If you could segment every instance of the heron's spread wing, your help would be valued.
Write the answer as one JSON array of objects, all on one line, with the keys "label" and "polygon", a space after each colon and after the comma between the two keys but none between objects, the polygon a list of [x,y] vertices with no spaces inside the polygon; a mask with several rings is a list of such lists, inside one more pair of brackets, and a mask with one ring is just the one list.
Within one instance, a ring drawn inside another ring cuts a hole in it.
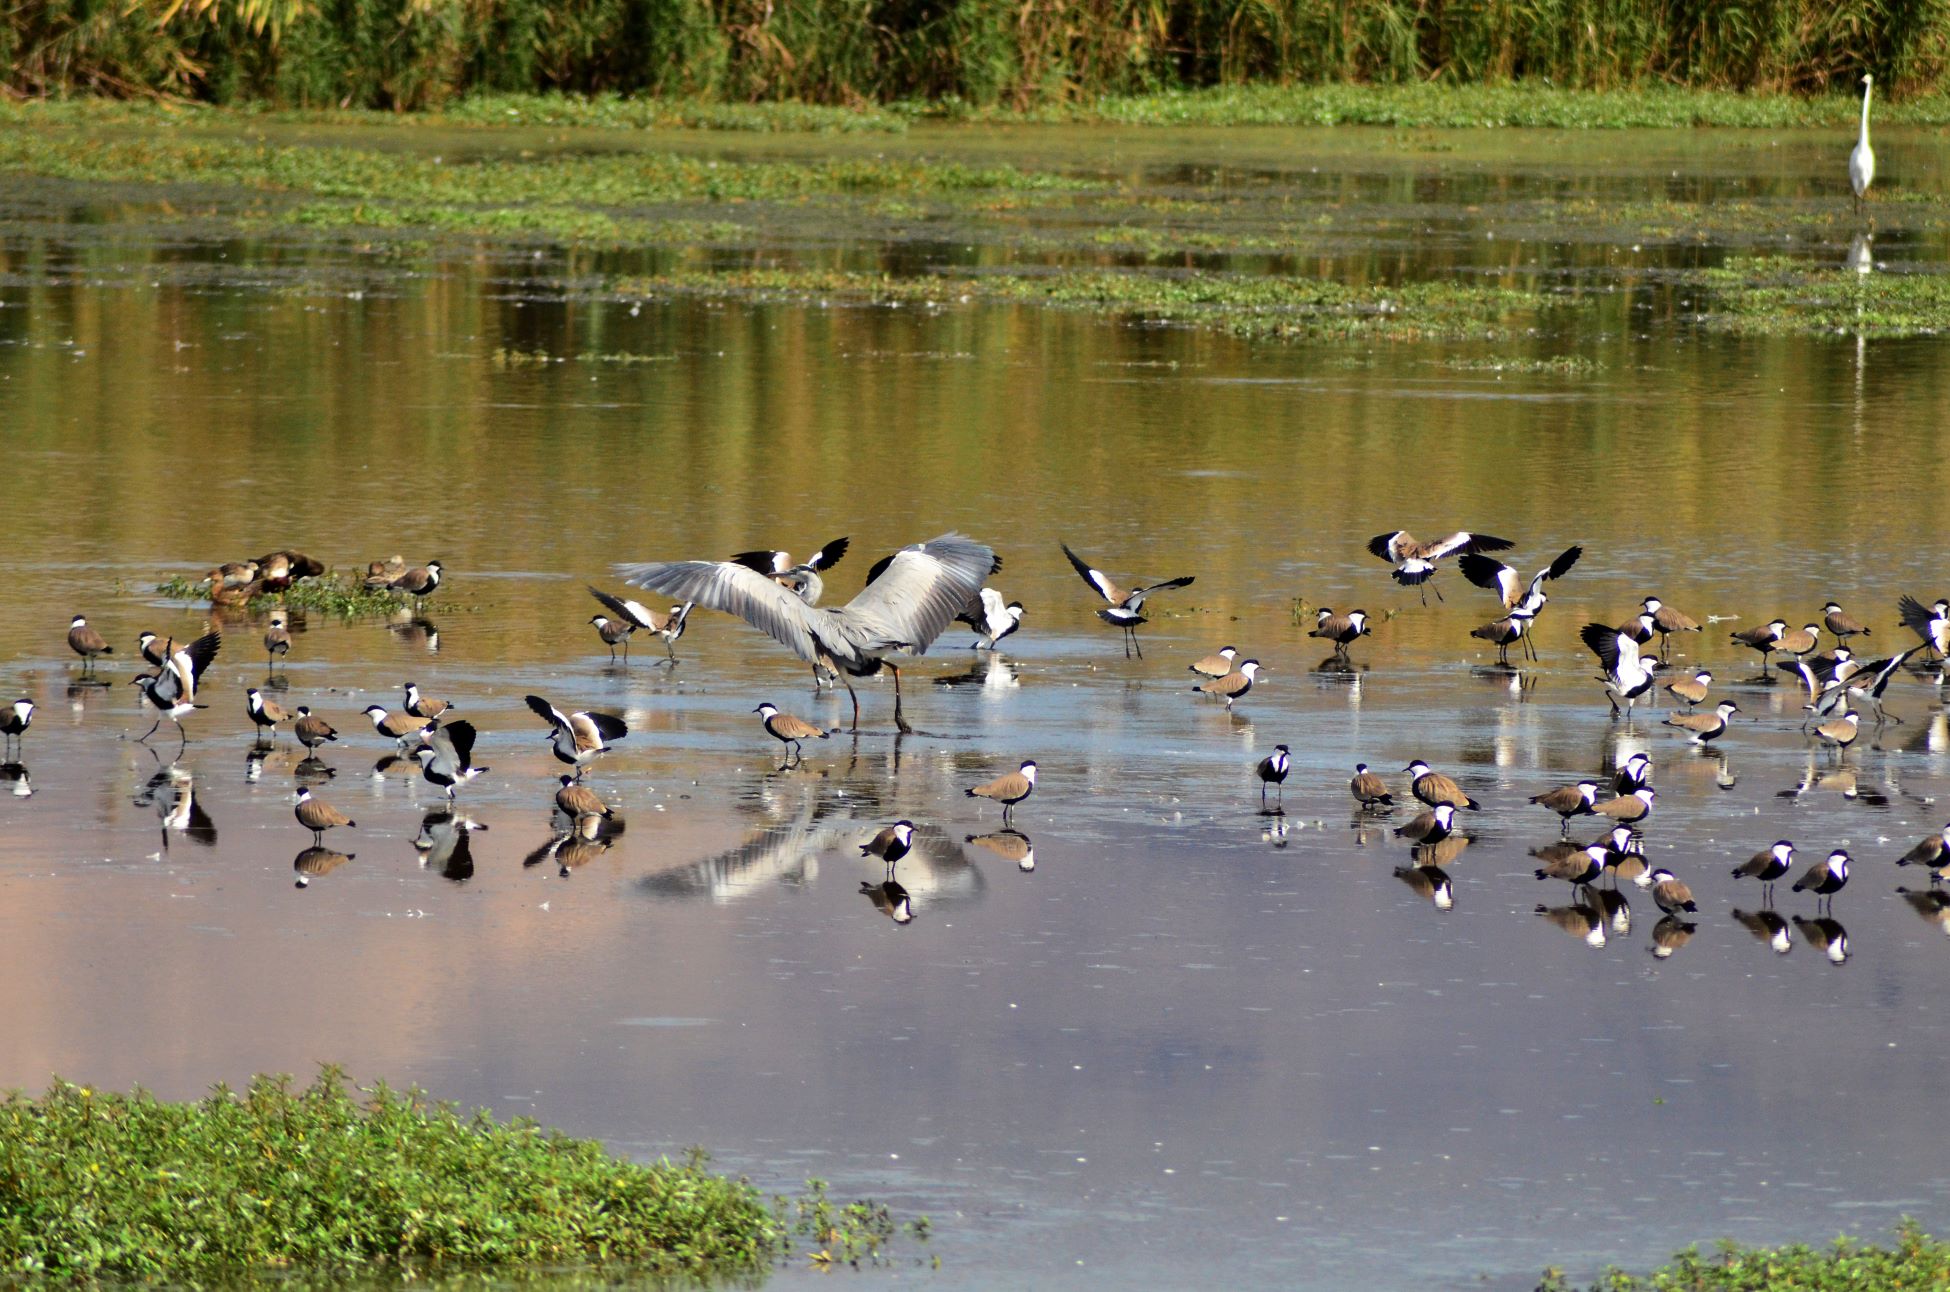
[{"label": "heron's spread wing", "polygon": [[868,647],[898,643],[917,654],[924,652],[976,594],[996,564],[990,548],[961,535],[952,533],[900,550],[891,557],[882,574],[835,614],[852,639]]},{"label": "heron's spread wing", "polygon": [[678,599],[735,615],[768,634],[806,661],[815,661],[820,644],[817,628],[825,622],[826,614],[807,606],[798,596],[768,575],[733,562],[682,561],[617,565],[615,569],[626,582]]},{"label": "heron's spread wing", "polygon": [[590,593],[613,614],[636,627],[656,632],[652,612],[635,601],[615,597],[592,586],[588,586]]}]

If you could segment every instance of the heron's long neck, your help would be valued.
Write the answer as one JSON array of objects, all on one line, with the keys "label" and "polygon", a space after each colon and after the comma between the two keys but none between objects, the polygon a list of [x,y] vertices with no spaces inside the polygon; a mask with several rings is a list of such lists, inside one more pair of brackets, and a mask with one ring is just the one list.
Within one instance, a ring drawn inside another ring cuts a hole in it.
[{"label": "heron's long neck", "polygon": [[1863,146],[1867,146],[1869,142],[1869,124],[1870,102],[1873,87],[1872,84],[1865,86],[1862,106],[1860,132],[1860,142]]}]

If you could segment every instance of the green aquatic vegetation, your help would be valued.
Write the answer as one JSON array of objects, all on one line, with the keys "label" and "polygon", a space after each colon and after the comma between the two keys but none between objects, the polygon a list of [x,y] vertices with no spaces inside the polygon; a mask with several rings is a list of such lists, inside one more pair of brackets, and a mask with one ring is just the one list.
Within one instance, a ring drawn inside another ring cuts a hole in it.
[{"label": "green aquatic vegetation", "polygon": [[1805,260],[1782,257],[1735,258],[1698,274],[1696,281],[1706,294],[1697,321],[1716,331],[1754,335],[1838,333],[1879,337],[1934,335],[1950,329],[1950,276],[1931,274],[1858,273],[1848,268],[1812,265]]},{"label": "green aquatic vegetation", "polygon": [[1043,305],[1215,330],[1247,339],[1483,340],[1500,338],[1524,316],[1558,307],[1558,298],[1482,284],[1420,283],[1385,287],[1351,286],[1323,279],[1197,273],[1122,272],[1091,269],[1050,273],[898,278],[876,273],[816,270],[701,271],[621,279],[614,292],[628,298],[685,295],[821,302],[917,303],[930,307],[975,303]]},{"label": "green aquatic vegetation", "polygon": [[[1940,1288],[1950,1284],[1950,1245],[1935,1239],[1907,1219],[1898,1226],[1892,1247],[1880,1247],[1843,1236],[1823,1250],[1798,1244],[1779,1248],[1752,1248],[1726,1242],[1708,1256],[1694,1247],[1677,1254],[1669,1265],[1642,1276],[1611,1269],[1588,1285],[1590,1292],[1872,1292],[1900,1288]],[[1576,1286],[1560,1270],[1550,1269],[1540,1279],[1538,1292],[1572,1292]]]},{"label": "green aquatic vegetation", "polygon": [[[305,1089],[283,1077],[258,1076],[242,1094],[219,1086],[200,1102],[166,1102],[140,1090],[122,1095],[58,1080],[38,1099],[16,1091],[0,1103],[0,1261],[16,1276],[68,1279],[227,1279],[275,1270],[302,1273],[389,1271],[407,1277],[443,1269],[598,1268],[637,1273],[756,1273],[802,1249],[816,1262],[880,1260],[898,1228],[886,1209],[869,1202],[835,1205],[817,1181],[800,1197],[767,1200],[750,1183],[709,1172],[703,1156],[644,1164],[613,1157],[594,1141],[573,1139],[524,1121],[503,1123],[382,1084],[355,1090],[329,1066]],[[925,1219],[909,1228],[925,1238]]]},{"label": "green aquatic vegetation", "polygon": [[[328,574],[324,576],[297,580],[280,591],[264,593],[251,597],[245,606],[248,610],[259,613],[278,608],[311,610],[347,618],[390,614],[414,603],[411,595],[388,588],[368,588],[357,578]],[[181,576],[174,576],[155,587],[157,595],[176,600],[200,601],[209,598],[210,586],[208,580],[196,580]]]}]

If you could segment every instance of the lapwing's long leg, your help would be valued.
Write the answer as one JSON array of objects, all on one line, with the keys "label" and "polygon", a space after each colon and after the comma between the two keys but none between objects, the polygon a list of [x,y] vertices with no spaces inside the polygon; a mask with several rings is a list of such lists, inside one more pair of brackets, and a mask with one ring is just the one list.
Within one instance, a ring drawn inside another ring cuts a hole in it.
[{"label": "lapwing's long leg", "polygon": [[1137,658],[1142,659],[1143,655],[1141,643],[1137,635],[1135,627],[1131,628],[1131,641],[1136,651]]},{"label": "lapwing's long leg", "polygon": [[138,738],[138,743],[146,743],[153,736],[160,725],[161,717],[159,716],[147,733],[142,737]]}]

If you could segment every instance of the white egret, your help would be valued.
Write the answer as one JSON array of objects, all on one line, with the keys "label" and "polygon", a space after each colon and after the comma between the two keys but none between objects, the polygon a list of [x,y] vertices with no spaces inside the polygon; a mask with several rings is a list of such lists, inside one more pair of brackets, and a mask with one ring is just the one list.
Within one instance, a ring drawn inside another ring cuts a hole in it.
[{"label": "white egret", "polygon": [[1869,128],[1870,102],[1873,84],[1872,75],[1865,73],[1860,80],[1864,88],[1859,138],[1851,152],[1848,165],[1850,185],[1854,195],[1856,210],[1858,216],[1875,172],[1875,160],[1870,141]]}]

